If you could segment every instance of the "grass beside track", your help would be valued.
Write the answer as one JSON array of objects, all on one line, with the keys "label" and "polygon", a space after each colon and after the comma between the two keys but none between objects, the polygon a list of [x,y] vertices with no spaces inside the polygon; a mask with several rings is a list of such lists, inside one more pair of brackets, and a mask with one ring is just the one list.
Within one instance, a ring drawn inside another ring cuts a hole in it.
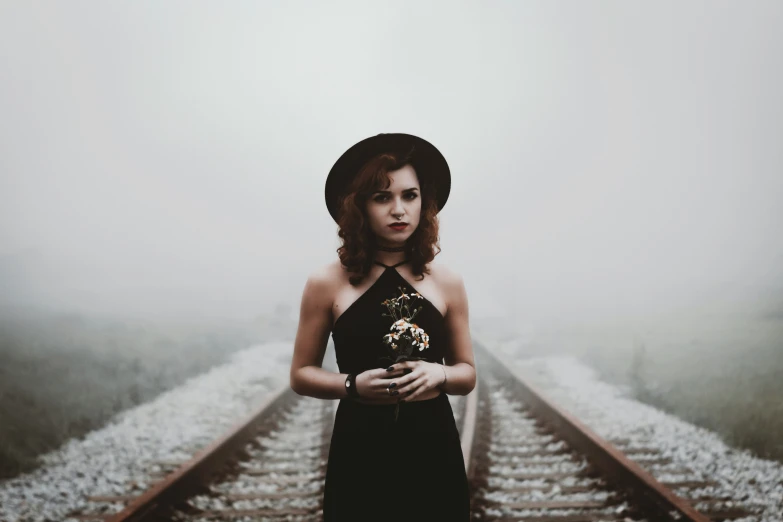
[{"label": "grass beside track", "polygon": [[7,311],[0,316],[0,472],[0,478],[8,478],[37,467],[39,455],[54,449],[70,438],[79,437],[103,425],[116,413],[145,402],[224,361],[234,352],[258,343],[293,337],[293,325],[286,321],[261,318],[254,322],[203,321],[182,323],[84,317],[80,315],[60,315],[40,313],[11,313]]}]

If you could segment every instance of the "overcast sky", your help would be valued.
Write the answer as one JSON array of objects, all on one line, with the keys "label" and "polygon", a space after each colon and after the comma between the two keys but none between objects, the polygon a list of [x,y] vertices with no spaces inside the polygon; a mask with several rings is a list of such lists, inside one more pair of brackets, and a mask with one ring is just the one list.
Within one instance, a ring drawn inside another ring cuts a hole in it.
[{"label": "overcast sky", "polygon": [[0,4],[0,291],[3,301],[123,313],[192,314],[251,317],[288,301],[297,312],[307,274],[336,258],[339,241],[323,200],[324,179],[336,158],[355,142],[380,132],[407,132],[426,138],[443,152],[452,170],[451,197],[440,215],[442,252],[436,259],[464,275],[473,319],[503,311],[523,323],[558,317],[587,319],[732,302],[740,306],[765,293],[783,293],[783,70],[783,2],[276,2],[4,2]]}]

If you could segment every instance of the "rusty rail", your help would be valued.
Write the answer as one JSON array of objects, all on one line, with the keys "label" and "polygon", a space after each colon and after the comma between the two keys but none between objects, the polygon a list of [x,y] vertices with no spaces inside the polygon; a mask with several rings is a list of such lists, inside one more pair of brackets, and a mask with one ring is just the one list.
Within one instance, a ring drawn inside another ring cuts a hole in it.
[{"label": "rusty rail", "polygon": [[492,370],[503,376],[509,384],[523,399],[538,416],[546,420],[562,439],[575,449],[583,453],[605,476],[616,487],[627,491],[643,506],[668,518],[675,518],[692,522],[710,522],[710,519],[698,511],[688,502],[657,481],[654,477],[573,416],[547,398],[541,391],[527,381],[522,374],[514,369],[512,364],[501,356],[490,351],[474,338],[473,345],[475,350]]},{"label": "rusty rail", "polygon": [[143,520],[161,519],[163,511],[179,503],[191,495],[201,490],[224,465],[238,451],[257,434],[258,427],[265,423],[278,409],[296,399],[297,395],[287,383],[270,396],[250,415],[238,423],[221,438],[202,450],[172,473],[129,503],[123,510],[107,519],[108,522],[135,522]]}]

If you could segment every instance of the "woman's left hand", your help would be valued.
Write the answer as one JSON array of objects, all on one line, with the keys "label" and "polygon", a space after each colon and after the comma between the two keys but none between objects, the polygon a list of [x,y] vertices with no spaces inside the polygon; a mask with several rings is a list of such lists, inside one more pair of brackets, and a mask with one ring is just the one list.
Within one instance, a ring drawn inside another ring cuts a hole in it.
[{"label": "woman's left hand", "polygon": [[400,368],[409,368],[413,371],[404,376],[394,379],[396,385],[393,389],[399,390],[399,395],[403,402],[413,399],[426,391],[437,387],[445,382],[445,375],[443,365],[427,361],[404,361],[393,365],[395,369]]}]

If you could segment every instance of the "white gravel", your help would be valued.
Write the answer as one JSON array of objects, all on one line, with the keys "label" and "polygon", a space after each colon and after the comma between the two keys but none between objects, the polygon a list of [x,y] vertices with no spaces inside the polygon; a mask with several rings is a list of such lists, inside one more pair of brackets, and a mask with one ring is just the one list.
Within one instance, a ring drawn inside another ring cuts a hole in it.
[{"label": "white gravel", "polygon": [[[625,390],[601,381],[590,367],[571,357],[547,357],[525,358],[508,347],[499,353],[536,386],[559,405],[574,415],[605,439],[628,439],[630,446],[656,448],[661,456],[672,458],[672,464],[663,466],[646,466],[643,458],[637,462],[660,480],[714,480],[719,486],[696,490],[679,490],[674,492],[682,496],[701,495],[730,498],[735,503],[759,515],[742,521],[777,522],[783,521],[783,464],[755,457],[750,452],[727,446],[717,434],[684,421],[648,405],[632,399]],[[689,470],[686,475],[672,470]]]},{"label": "white gravel", "polygon": [[291,342],[283,341],[254,346],[234,354],[229,362],[191,379],[179,387],[162,394],[152,401],[118,414],[104,427],[89,433],[82,439],[69,441],[59,449],[41,457],[43,465],[34,471],[0,483],[0,520],[10,522],[38,522],[70,520],[66,516],[76,510],[89,510],[93,505],[85,501],[88,495],[138,494],[150,486],[149,474],[158,462],[185,461],[251,412],[271,393],[287,383],[293,346]]},{"label": "white gravel", "polygon": [[[239,472],[236,476],[210,487],[211,494],[196,495],[187,502],[192,506],[208,512],[230,509],[242,510],[249,509],[275,509],[292,508],[318,510],[322,494],[318,490],[324,478],[324,469],[318,470],[325,463],[320,452],[312,452],[310,458],[290,459],[290,452],[298,447],[322,443],[324,439],[324,401],[313,398],[302,398],[281,421],[278,429],[255,439],[255,443],[271,439],[289,443],[289,449],[284,452],[273,450],[255,448],[253,444],[247,444],[245,448],[251,458],[238,464]],[[263,477],[267,476],[271,478],[281,476],[278,472],[284,472],[282,476],[301,480],[295,488],[296,492],[313,491],[312,495],[305,497],[279,498],[272,499],[264,498],[232,500],[229,494],[238,494],[274,492],[279,493],[291,490],[291,486],[263,482]],[[276,470],[268,475],[256,476],[249,476],[242,471],[255,469]],[[208,517],[181,515],[176,519],[197,521]],[[301,470],[302,466],[311,470]]]},{"label": "white gravel", "polygon": [[[604,513],[607,519],[615,520],[616,508],[625,510],[627,505],[607,506],[615,503],[614,494],[603,481],[581,475],[587,467],[587,460],[572,452],[529,456],[519,456],[520,448],[534,448],[540,451],[542,447],[552,445],[553,439],[551,435],[542,436],[540,423],[531,416],[504,383],[491,377],[484,383],[490,387],[489,398],[492,420],[490,438],[496,450],[512,450],[517,453],[498,451],[489,451],[487,486],[475,492],[483,501],[473,517],[479,519],[498,516],[543,517],[567,514],[596,517]],[[527,509],[522,509],[520,504],[531,501],[552,502],[562,502],[560,509],[528,505]],[[589,489],[586,491],[573,491],[576,483]],[[578,505],[589,501],[593,506]],[[561,441],[558,449],[566,449]],[[530,491],[521,491],[526,486]]]}]

